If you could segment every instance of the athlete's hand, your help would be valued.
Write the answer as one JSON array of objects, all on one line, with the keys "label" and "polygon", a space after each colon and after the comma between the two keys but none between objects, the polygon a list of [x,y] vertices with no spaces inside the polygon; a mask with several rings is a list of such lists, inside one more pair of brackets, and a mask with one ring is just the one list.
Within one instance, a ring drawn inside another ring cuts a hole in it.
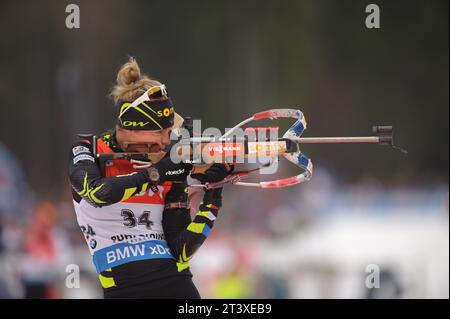
[{"label": "athlete's hand", "polygon": [[191,177],[196,179],[198,180],[203,184],[208,183],[212,183],[216,182],[221,181],[233,172],[234,166],[226,164],[216,163],[214,163],[211,167],[207,169],[204,173],[192,174]]},{"label": "athlete's hand", "polygon": [[171,156],[167,156],[157,163],[153,164],[151,167],[147,168],[148,175],[151,182],[160,184],[166,181],[180,182],[184,182],[190,173],[192,169],[192,164],[184,163],[173,163],[170,157]]},{"label": "athlete's hand", "polygon": [[[203,184],[208,183],[213,183],[221,181],[233,172],[234,166],[226,164],[216,163],[204,172],[205,173],[199,174],[192,174],[191,176],[199,181]],[[205,189],[202,205],[204,205],[203,209],[214,209],[218,211],[222,205],[222,192],[223,188],[221,186],[220,188],[210,189]]]}]

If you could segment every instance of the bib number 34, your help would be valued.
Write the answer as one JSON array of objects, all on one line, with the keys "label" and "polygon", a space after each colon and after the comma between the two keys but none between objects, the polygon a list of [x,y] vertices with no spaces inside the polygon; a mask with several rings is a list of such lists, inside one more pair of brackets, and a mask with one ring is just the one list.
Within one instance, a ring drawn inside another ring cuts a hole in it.
[{"label": "bib number 34", "polygon": [[139,216],[135,216],[135,215],[131,210],[127,209],[122,209],[121,212],[121,216],[123,217],[124,221],[123,225],[129,228],[133,228],[139,225],[144,225],[148,230],[152,229],[153,222],[150,219],[150,211],[145,211]]}]

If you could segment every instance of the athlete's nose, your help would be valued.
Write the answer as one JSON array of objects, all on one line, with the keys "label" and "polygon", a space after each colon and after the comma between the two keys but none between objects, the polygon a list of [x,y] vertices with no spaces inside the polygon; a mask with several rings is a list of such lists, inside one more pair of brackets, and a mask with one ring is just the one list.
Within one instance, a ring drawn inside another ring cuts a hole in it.
[{"label": "athlete's nose", "polygon": [[162,135],[161,142],[162,146],[166,146],[170,144],[170,130],[164,130],[162,131]]}]

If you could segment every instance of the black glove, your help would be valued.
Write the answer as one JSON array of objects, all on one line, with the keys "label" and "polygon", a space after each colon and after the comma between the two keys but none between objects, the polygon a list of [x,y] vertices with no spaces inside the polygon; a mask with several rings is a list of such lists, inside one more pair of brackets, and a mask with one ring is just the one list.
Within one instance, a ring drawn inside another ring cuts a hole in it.
[{"label": "black glove", "polygon": [[233,171],[234,167],[230,165],[230,168],[227,168],[227,166],[223,164],[217,163],[215,163],[203,173],[193,174],[190,176],[198,180],[203,184],[209,182],[209,183],[221,181],[226,177]]},{"label": "black glove", "polygon": [[151,182],[160,184],[166,181],[181,182],[186,181],[187,176],[189,175],[192,169],[192,164],[185,163],[181,162],[177,164],[173,163],[170,156],[165,156],[162,160],[148,168],[147,169],[148,175]]},{"label": "black glove", "polygon": [[[202,205],[205,205],[212,204],[217,207],[217,211],[222,205],[222,189],[224,188],[220,188],[206,190],[205,188],[205,192]],[[200,204],[200,211],[204,209]]]},{"label": "black glove", "polygon": [[[203,184],[208,183],[212,183],[216,182],[221,181],[231,174],[235,167],[231,165],[226,165],[219,163],[215,163],[203,173],[199,174],[192,174],[191,176],[199,181]],[[207,209],[206,205],[213,204],[216,208],[216,213],[222,205],[222,187],[218,188],[212,189],[205,189],[205,195],[204,193],[203,203],[200,207],[200,209]],[[204,207],[201,206],[204,205]]]}]

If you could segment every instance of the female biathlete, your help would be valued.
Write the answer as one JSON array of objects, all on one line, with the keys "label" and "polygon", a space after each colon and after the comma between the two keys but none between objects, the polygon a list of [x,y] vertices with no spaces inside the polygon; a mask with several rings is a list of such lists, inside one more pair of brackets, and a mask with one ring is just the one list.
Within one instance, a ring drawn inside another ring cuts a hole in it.
[{"label": "female biathlete", "polygon": [[[114,129],[97,137],[84,135],[70,150],[69,176],[77,220],[86,240],[106,298],[201,298],[192,280],[192,274],[189,269],[189,261],[210,233],[221,205],[221,188],[206,191],[195,217],[191,219],[186,180],[192,169],[192,164],[173,163],[166,148],[170,143],[169,135],[177,115],[171,100],[164,85],[141,74],[138,64],[132,57],[118,72],[116,86],[110,91],[115,101],[117,124]],[[113,159],[100,165],[97,154],[114,153],[119,152],[160,153],[161,159],[149,167],[138,169],[132,161],[125,159]],[[219,181],[231,173],[230,167],[222,164],[214,164],[203,173],[190,175],[203,183]],[[134,107],[128,106],[150,88],[151,99]]]}]

